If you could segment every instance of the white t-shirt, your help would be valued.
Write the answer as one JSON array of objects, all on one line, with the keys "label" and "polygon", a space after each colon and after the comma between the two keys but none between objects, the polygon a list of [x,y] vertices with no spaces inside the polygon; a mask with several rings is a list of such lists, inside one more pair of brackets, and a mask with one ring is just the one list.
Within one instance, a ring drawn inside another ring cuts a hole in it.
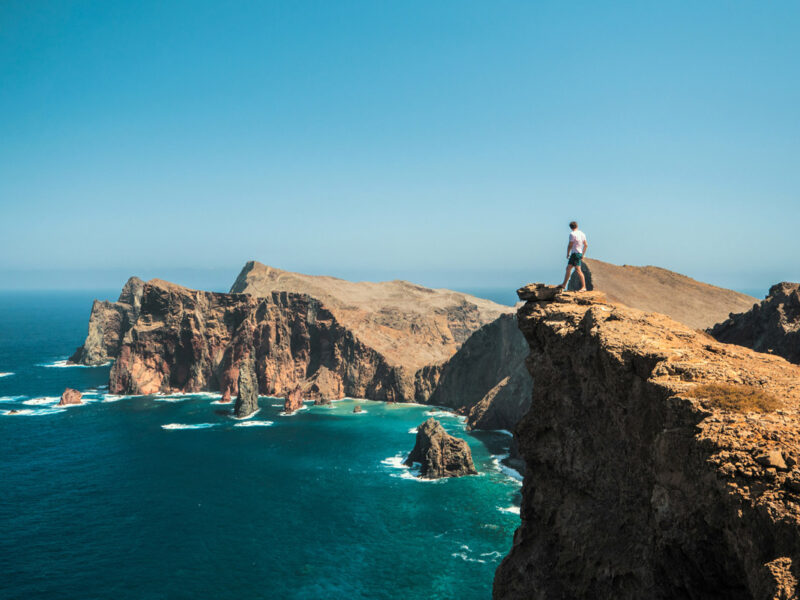
[{"label": "white t-shirt", "polygon": [[586,241],[586,237],[584,233],[578,229],[572,231],[569,236],[570,254],[575,253],[583,253],[584,249],[584,244]]}]

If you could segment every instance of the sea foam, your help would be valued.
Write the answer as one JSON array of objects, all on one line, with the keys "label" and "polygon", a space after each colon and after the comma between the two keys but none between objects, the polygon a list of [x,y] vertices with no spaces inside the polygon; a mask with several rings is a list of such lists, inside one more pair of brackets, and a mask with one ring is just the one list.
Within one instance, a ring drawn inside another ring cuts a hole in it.
[{"label": "sea foam", "polygon": [[273,425],[273,421],[259,420],[253,420],[251,421],[246,421],[240,422],[235,424],[236,427],[267,427]]},{"label": "sea foam", "polygon": [[213,427],[217,425],[216,423],[210,423],[188,424],[171,423],[160,426],[166,430],[180,430],[201,429],[205,429]]},{"label": "sea foam", "polygon": [[52,405],[57,403],[61,400],[59,397],[40,397],[23,401],[22,403],[26,405],[34,405],[32,406],[41,405]]},{"label": "sea foam", "polygon": [[12,372],[0,372],[0,377],[6,377],[10,376],[15,374]]},{"label": "sea foam", "polygon": [[61,360],[57,360],[50,363],[42,363],[36,366],[51,368],[85,368],[106,367],[111,365],[114,361],[109,361],[105,363],[98,365],[86,365],[71,363],[70,364],[66,358]]}]

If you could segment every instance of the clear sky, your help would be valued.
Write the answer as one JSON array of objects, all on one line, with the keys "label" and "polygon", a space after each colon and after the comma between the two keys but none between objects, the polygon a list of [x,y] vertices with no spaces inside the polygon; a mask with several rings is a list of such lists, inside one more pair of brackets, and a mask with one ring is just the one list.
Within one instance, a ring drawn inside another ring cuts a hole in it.
[{"label": "clear sky", "polygon": [[359,279],[404,278],[435,286],[472,287],[517,286],[531,280],[560,279],[570,219],[577,219],[590,240],[589,255],[616,263],[660,265],[718,285],[764,291],[772,282],[800,279],[800,10],[798,1],[744,2],[541,2],[399,1],[330,2],[80,1],[39,2],[4,0],[0,8],[0,287],[120,286],[128,274],[171,278],[190,285],[227,288],[246,260],[253,259],[287,269]]}]

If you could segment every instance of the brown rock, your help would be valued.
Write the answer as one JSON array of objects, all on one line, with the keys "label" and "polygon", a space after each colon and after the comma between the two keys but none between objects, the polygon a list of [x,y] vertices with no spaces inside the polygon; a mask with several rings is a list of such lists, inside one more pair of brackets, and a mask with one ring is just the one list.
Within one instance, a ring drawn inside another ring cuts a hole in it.
[{"label": "brown rock", "polygon": [[[157,279],[144,284],[139,317],[135,325],[128,331],[110,375],[110,393],[142,394],[219,390],[237,393],[238,362],[247,349],[252,347],[260,392],[279,397],[299,384],[310,398],[340,399],[346,395],[381,400],[424,401],[430,396],[441,371],[441,363],[418,366],[435,357],[449,356],[470,333],[504,308],[490,303],[471,304],[463,294],[450,295],[429,290],[438,305],[416,308],[417,312],[389,313],[387,295],[401,292],[407,284],[365,289],[369,292],[357,312],[379,329],[381,344],[366,345],[353,328],[357,320],[352,305],[337,304],[336,313],[309,295],[274,291],[261,298],[246,294],[221,294],[192,290]],[[415,288],[411,297],[426,295],[425,288]],[[336,314],[346,315],[348,327],[339,322]],[[400,308],[410,300],[400,298]],[[429,322],[425,311],[432,313]],[[442,335],[441,326],[449,331]]]},{"label": "brown rock", "polygon": [[[511,550],[495,574],[494,599],[557,598],[616,600],[686,598],[795,598],[800,556],[800,510],[793,487],[794,475],[772,466],[765,468],[753,459],[777,444],[784,455],[797,455],[800,445],[800,368],[782,359],[714,341],[710,337],[666,317],[596,300],[583,304],[591,296],[565,293],[552,302],[529,302],[519,309],[518,321],[531,349],[526,364],[534,380],[531,408],[518,424],[514,434],[526,466],[521,505],[521,522]],[[781,400],[780,410],[740,413],[717,406],[713,397],[693,398],[691,390],[704,383],[728,384],[736,380],[736,384],[752,387]]]},{"label": "brown rock", "polygon": [[232,397],[230,389],[226,389],[222,396],[222,397],[219,402],[222,403],[229,403],[232,401]]},{"label": "brown rock", "polygon": [[535,301],[547,301],[553,299],[563,291],[561,287],[539,283],[534,283],[525,286],[517,290],[517,294],[520,300],[526,301],[530,300]]},{"label": "brown rock", "polygon": [[437,420],[430,418],[417,428],[416,441],[415,446],[404,463],[410,467],[415,463],[420,463],[420,477],[430,479],[449,477],[456,477],[477,474],[472,460],[471,451],[468,444],[465,440],[449,435]]},{"label": "brown rock", "polygon": [[82,394],[80,391],[70,388],[66,388],[62,395],[60,400],[57,406],[77,405],[82,404]]},{"label": "brown rock", "polygon": [[353,410],[353,413],[360,413],[364,411],[360,405],[356,405]]},{"label": "brown rock", "polygon": [[788,468],[780,451],[772,449],[767,451],[758,452],[754,458],[761,465],[768,468],[774,468],[780,470],[786,470]]},{"label": "brown rock", "polygon": [[292,391],[287,394],[284,404],[284,413],[290,414],[298,410],[303,407],[303,398],[301,386],[296,386]]},{"label": "brown rock", "polygon": [[800,364],[800,284],[784,282],[771,287],[767,298],[752,307],[749,311],[731,315],[727,320],[714,326],[708,332],[720,341],[745,346],[761,352],[777,354],[796,364]]},{"label": "brown rock", "polygon": [[68,362],[76,364],[93,365],[99,365],[109,362],[117,357],[126,334],[133,326],[138,318],[144,282],[136,277],[131,277],[126,283],[121,292],[117,302],[112,302],[95,300],[92,309],[89,321],[87,337],[83,345],[69,358]]}]

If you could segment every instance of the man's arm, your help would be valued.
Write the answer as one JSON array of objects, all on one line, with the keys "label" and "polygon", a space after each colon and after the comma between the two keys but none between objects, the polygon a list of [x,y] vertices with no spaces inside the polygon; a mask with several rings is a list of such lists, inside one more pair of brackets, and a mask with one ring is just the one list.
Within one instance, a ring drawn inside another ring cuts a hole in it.
[{"label": "man's arm", "polygon": [[568,241],[567,252],[566,256],[568,260],[570,256],[571,243],[571,240]]},{"label": "man's arm", "polygon": [[584,258],[586,254],[588,249],[588,241],[585,239],[584,238],[583,245],[583,250],[582,255]]}]

